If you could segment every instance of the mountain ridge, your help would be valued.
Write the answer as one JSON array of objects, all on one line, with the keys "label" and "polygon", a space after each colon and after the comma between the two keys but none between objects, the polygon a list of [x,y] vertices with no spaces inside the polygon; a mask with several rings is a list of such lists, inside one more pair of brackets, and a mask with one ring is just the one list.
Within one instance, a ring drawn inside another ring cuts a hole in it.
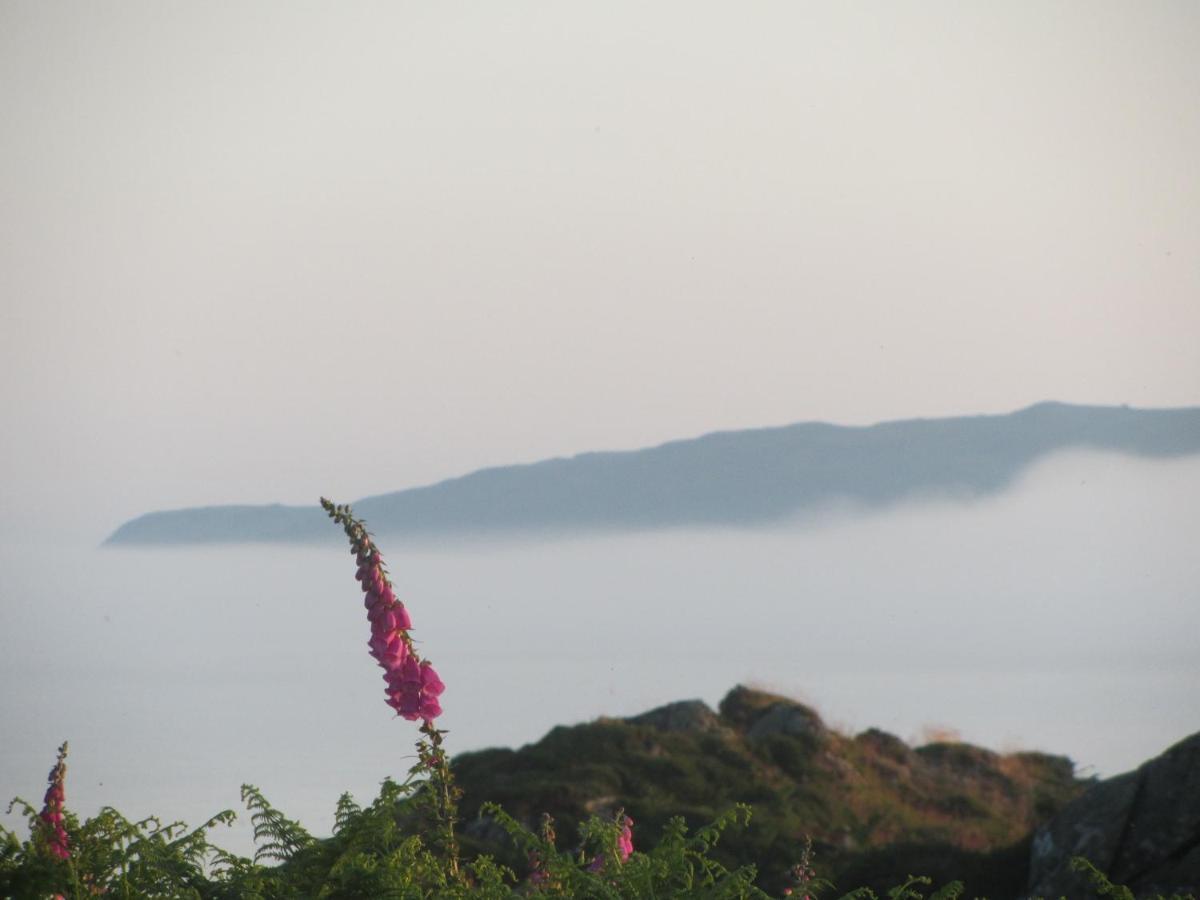
[{"label": "mountain ridge", "polygon": [[[908,419],[849,426],[817,422],[711,432],[634,450],[590,451],[527,463],[488,467],[431,484],[365,497],[352,505],[377,533],[400,533],[414,537],[611,531],[684,527],[768,525],[842,501],[874,508],[924,495],[977,496],[1001,491],[1035,461],[1067,448],[1095,449],[1149,457],[1170,457],[1200,453],[1200,407],[1150,409],[1043,402],[1008,414]],[[319,507],[271,504],[197,507],[147,513],[119,526],[106,544],[325,541],[330,535]]]}]

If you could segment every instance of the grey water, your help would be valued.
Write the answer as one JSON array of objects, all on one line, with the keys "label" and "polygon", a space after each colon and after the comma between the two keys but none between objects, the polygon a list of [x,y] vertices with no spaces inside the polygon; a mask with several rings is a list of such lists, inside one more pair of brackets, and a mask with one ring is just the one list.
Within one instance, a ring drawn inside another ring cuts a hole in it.
[{"label": "grey water", "polygon": [[[713,705],[738,682],[804,699],[846,733],[878,726],[913,741],[948,732],[997,750],[1034,749],[1069,755],[1083,773],[1110,775],[1133,767],[1200,727],[1200,460],[1147,461],[1106,454],[1071,454],[1046,460],[1003,494],[982,499],[936,498],[876,513],[840,508],[796,525],[760,530],[664,531],[553,540],[406,545],[379,539],[399,591],[411,610],[418,640],[447,683],[442,720],[453,752],[534,741],[555,725],[636,713],[673,700],[700,697]],[[411,762],[416,729],[385,707],[378,672],[366,651],[367,626],[348,553],[334,546],[240,545],[161,549],[102,549],[27,536],[4,545],[0,579],[0,800],[19,795],[38,805],[57,744],[72,741],[67,805],[86,816],[109,804],[134,817],[153,813],[198,824],[222,808],[239,809],[239,784],[256,783],[274,804],[318,834],[329,833],[335,800],[343,789],[369,801],[383,776],[403,776]],[[214,832],[215,842],[242,853],[252,846],[244,815],[233,829]],[[2,821],[24,833],[13,813]]]}]

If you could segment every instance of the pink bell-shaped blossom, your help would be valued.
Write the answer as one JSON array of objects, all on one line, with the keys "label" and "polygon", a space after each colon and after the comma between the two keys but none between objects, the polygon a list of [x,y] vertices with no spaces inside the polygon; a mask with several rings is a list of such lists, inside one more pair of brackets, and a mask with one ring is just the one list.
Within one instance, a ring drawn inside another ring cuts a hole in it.
[{"label": "pink bell-shaped blossom", "polygon": [[418,708],[419,718],[429,721],[433,720],[441,714],[443,710],[437,697],[429,695],[422,695]]},{"label": "pink bell-shaped blossom", "polygon": [[421,681],[422,691],[433,696],[440,696],[444,691],[446,687],[431,664],[427,661],[423,661],[420,665],[421,673]]},{"label": "pink bell-shaped blossom", "polygon": [[377,605],[382,605],[383,610],[389,608],[397,602],[393,589],[389,586],[385,586],[384,590],[380,591],[367,591],[364,595],[364,605],[368,610]]},{"label": "pink bell-shaped blossom", "polygon": [[623,822],[622,831],[618,839],[618,854],[621,862],[626,862],[633,852],[632,833],[633,820],[626,815]]},{"label": "pink bell-shaped blossom", "polygon": [[405,662],[409,655],[409,651],[407,646],[402,640],[396,640],[394,644],[390,644],[387,649],[378,659],[380,665],[384,667],[387,672],[391,672]]},{"label": "pink bell-shaped blossom", "polygon": [[[632,833],[633,819],[622,814],[620,818],[622,827],[617,842],[617,855],[620,863],[626,863],[633,852]],[[605,862],[604,853],[596,855],[587,867],[587,871],[597,873],[603,870]]]}]

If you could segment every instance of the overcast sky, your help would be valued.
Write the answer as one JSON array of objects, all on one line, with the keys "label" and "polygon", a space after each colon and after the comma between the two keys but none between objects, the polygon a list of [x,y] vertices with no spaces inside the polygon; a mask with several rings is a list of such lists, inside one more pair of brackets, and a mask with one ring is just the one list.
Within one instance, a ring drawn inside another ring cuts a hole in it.
[{"label": "overcast sky", "polygon": [[822,3],[306,3],[0,2],[0,508],[43,504],[102,536],[124,519],[155,507],[242,501],[312,502],[320,492],[346,499],[434,480],[478,467],[593,449],[634,447],[701,432],[812,419],[857,423],[912,416],[1007,411],[1043,399],[1159,406],[1200,403],[1200,4],[1185,2]]}]

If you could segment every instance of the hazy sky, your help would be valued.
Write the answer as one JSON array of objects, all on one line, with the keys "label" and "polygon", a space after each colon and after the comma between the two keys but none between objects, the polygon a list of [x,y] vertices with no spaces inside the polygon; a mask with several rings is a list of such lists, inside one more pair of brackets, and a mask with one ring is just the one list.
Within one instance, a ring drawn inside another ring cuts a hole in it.
[{"label": "hazy sky", "polygon": [[1200,5],[1187,2],[822,3],[123,3],[0,2],[0,508],[43,503],[100,538],[123,519],[155,507],[234,501],[311,502],[320,492],[346,499],[450,476],[475,467],[585,450],[637,446],[711,430],[815,419],[848,422],[1013,409],[1041,399],[1162,406],[1200,402]]}]

